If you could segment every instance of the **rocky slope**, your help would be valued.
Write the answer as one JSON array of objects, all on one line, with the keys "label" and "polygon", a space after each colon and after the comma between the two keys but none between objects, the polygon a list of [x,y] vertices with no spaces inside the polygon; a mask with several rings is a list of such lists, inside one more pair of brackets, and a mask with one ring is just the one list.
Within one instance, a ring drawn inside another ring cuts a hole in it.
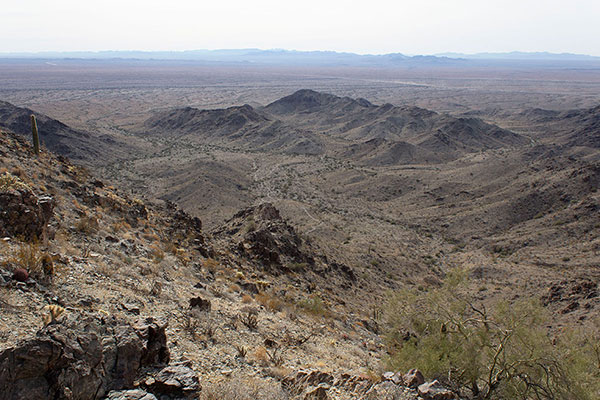
[{"label": "rocky slope", "polygon": [[255,150],[274,150],[292,154],[321,154],[324,150],[323,140],[310,131],[296,129],[277,120],[273,120],[258,112],[248,105],[214,110],[200,110],[188,107],[158,113],[144,122],[142,133],[153,133],[160,136],[176,134],[179,140],[183,140],[190,143],[225,143],[243,148],[249,148]]},{"label": "rocky slope", "polygon": [[537,109],[525,111],[524,114],[533,117],[532,120],[541,123],[551,124],[556,131],[560,133],[560,138],[568,147],[583,146],[596,148],[600,148],[600,106],[588,109],[579,109],[561,112]]},{"label": "rocky slope", "polygon": [[95,163],[115,161],[119,156],[123,156],[132,149],[123,143],[118,143],[109,135],[97,136],[85,131],[73,129],[59,121],[26,108],[18,107],[0,100],[0,127],[23,135],[31,135],[31,124],[30,119],[31,115],[36,115],[41,144],[54,152],[88,164],[94,159]]},{"label": "rocky slope", "polygon": [[[344,399],[393,396],[415,398],[418,388],[407,388],[404,372],[381,377],[380,361],[386,356],[379,316],[389,290],[409,285],[426,291],[439,285],[448,271],[456,266],[470,270],[472,290],[480,301],[491,306],[500,299],[539,298],[553,314],[551,330],[567,327],[586,329],[600,310],[598,256],[600,233],[596,217],[600,203],[597,152],[592,145],[569,145],[562,129],[594,131],[577,125],[580,119],[540,135],[532,130],[531,140],[469,117],[457,118],[412,107],[376,106],[368,102],[303,90],[267,108],[246,106],[204,111],[189,108],[158,113],[132,135],[148,144],[106,169],[120,180],[112,185],[97,178],[97,170],[86,170],[45,152],[37,160],[22,137],[3,132],[0,151],[4,190],[0,195],[6,219],[0,222],[2,233],[0,313],[4,355],[9,362],[24,351],[33,334],[40,336],[51,366],[61,370],[71,360],[52,350],[68,333],[43,326],[55,319],[47,305],[63,307],[68,314],[56,317],[76,332],[91,329],[96,337],[121,338],[141,344],[133,346],[135,379],[119,389],[135,389],[138,393],[121,394],[103,369],[93,370],[101,377],[84,386],[113,397],[161,395],[161,384],[175,371],[194,388],[196,376],[206,398],[277,398],[315,396]],[[171,363],[141,364],[144,341],[136,327],[151,315],[164,330]],[[54,395],[67,397],[71,370],[57,378],[42,363],[36,376]],[[168,393],[172,397],[187,395],[181,386]],[[305,137],[310,151],[294,150]],[[92,369],[93,359],[85,360],[80,370]],[[114,346],[108,345],[100,353],[112,354]],[[593,122],[593,111],[582,118]],[[554,126],[544,119],[539,127]]]},{"label": "rocky slope", "polygon": [[[29,144],[17,134],[0,133],[1,181],[0,191],[2,231],[0,263],[0,399],[170,399],[183,398],[224,399],[329,398],[333,399],[384,398],[384,392],[402,399],[417,399],[418,392],[454,394],[440,386],[421,386],[425,381],[400,375],[378,378],[379,362],[384,353],[376,322],[368,310],[358,310],[345,303],[361,280],[350,267],[333,262],[304,240],[271,204],[243,210],[210,235],[203,232],[201,221],[176,208],[172,203],[152,204],[131,197],[66,159],[47,152],[35,157]],[[33,212],[14,213],[15,207],[29,207]]]},{"label": "rocky slope", "polygon": [[317,155],[330,154],[371,165],[401,164],[426,162],[436,163],[455,159],[464,154],[488,149],[525,145],[531,143],[527,138],[474,118],[458,118],[415,107],[397,107],[387,104],[376,106],[364,99],[356,100],[308,90],[301,90],[257,110],[248,105],[214,110],[202,110],[187,108],[159,112],[145,122],[138,132],[164,136],[177,135],[178,139],[193,143],[223,143],[253,150],[273,150],[293,154]]},{"label": "rocky slope", "polygon": [[[416,107],[398,107],[388,104],[377,106],[364,99],[343,98],[309,90],[302,90],[269,104],[264,109],[268,112],[281,118],[287,122],[306,129],[313,129],[331,136],[362,143],[374,145],[373,139],[383,139],[395,146],[395,153],[408,153],[408,157],[400,158],[405,163],[414,159],[416,152],[406,147],[406,143],[416,146],[424,155],[417,160],[423,162],[438,162],[456,158],[462,154],[487,149],[525,145],[530,142],[527,138],[474,118],[457,118]],[[364,159],[372,161],[372,156]]]}]

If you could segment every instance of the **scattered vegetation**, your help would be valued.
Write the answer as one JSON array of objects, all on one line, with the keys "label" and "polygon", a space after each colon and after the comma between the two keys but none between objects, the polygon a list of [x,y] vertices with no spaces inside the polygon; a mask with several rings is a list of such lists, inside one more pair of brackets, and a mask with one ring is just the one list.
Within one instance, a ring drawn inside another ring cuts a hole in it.
[{"label": "scattered vegetation", "polygon": [[220,265],[218,261],[212,258],[208,258],[204,261],[204,265],[203,266],[209,271],[213,273],[215,273],[220,267]]},{"label": "scattered vegetation", "polygon": [[54,322],[64,314],[66,310],[62,307],[58,305],[52,304],[44,307],[43,311],[47,312],[43,315],[43,320],[44,326],[46,326]]},{"label": "scattered vegetation", "polygon": [[258,316],[257,318],[258,311],[254,309],[249,307],[245,307],[242,311],[245,313],[243,314],[239,317],[241,322],[249,329],[253,331],[257,330],[258,324]]},{"label": "scattered vegetation", "polygon": [[12,255],[8,258],[8,262],[13,264],[18,268],[24,268],[30,275],[36,279],[50,279],[55,273],[55,268],[54,261],[51,255],[47,253],[37,241],[33,241],[29,242],[21,242]]},{"label": "scattered vegetation", "polygon": [[22,243],[17,250],[15,255],[12,260],[15,264],[22,268],[26,269],[31,275],[41,275],[41,263],[42,253],[39,245],[35,242],[30,242],[28,243]]},{"label": "scattered vegetation", "polygon": [[235,345],[234,345],[237,352],[237,357],[241,358],[245,358],[247,354],[247,348],[242,345],[237,344]]},{"label": "scattered vegetation", "polygon": [[313,315],[318,316],[323,316],[327,313],[327,309],[324,302],[318,294],[314,294],[309,297],[298,302],[297,304],[299,308]]},{"label": "scattered vegetation", "polygon": [[280,311],[283,307],[283,303],[280,299],[273,295],[262,292],[255,295],[255,301],[264,307],[268,310],[273,312]]},{"label": "scattered vegetation", "polygon": [[96,216],[84,214],[79,219],[76,225],[78,231],[89,235],[94,233],[98,231],[99,227],[99,222]]},{"label": "scattered vegetation", "polygon": [[154,244],[150,246],[150,254],[155,263],[159,263],[163,260],[165,256],[165,252],[158,246]]},{"label": "scattered vegetation", "polygon": [[0,192],[4,192],[12,190],[18,190],[31,191],[31,188],[18,177],[8,172],[4,172],[0,177]]},{"label": "scattered vegetation", "polygon": [[469,391],[472,396],[479,399],[594,399],[600,394],[600,374],[597,339],[578,335],[573,332],[563,334],[554,340],[549,336],[546,328],[549,318],[546,311],[538,302],[529,300],[514,303],[502,302],[489,309],[482,304],[477,303],[467,289],[466,273],[457,270],[448,276],[443,286],[423,293],[412,290],[405,290],[393,296],[387,307],[387,338],[391,355],[387,366],[395,370],[419,369],[428,377],[435,378],[455,386],[457,390]]}]

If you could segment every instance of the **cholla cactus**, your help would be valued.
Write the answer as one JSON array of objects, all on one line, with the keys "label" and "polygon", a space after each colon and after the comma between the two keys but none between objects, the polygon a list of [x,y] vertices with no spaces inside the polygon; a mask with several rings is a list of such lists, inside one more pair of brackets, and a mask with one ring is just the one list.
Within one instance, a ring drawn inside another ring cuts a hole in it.
[{"label": "cholla cactus", "polygon": [[44,326],[46,326],[55,321],[61,316],[65,313],[66,309],[58,305],[50,304],[52,305],[46,305],[42,310],[47,312],[47,313],[43,315],[42,320],[43,319]]},{"label": "cholla cactus", "polygon": [[34,115],[31,115],[32,134],[33,138],[34,151],[36,155],[38,155],[40,150],[40,147],[39,138],[36,119]]}]

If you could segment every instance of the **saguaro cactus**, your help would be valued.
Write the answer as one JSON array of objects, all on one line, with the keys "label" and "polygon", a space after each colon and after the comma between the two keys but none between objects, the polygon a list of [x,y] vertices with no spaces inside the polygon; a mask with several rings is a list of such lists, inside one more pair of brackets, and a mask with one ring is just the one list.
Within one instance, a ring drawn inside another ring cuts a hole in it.
[{"label": "saguaro cactus", "polygon": [[40,150],[40,147],[39,138],[36,119],[34,115],[31,115],[32,134],[33,138],[34,151],[36,155],[38,155]]}]

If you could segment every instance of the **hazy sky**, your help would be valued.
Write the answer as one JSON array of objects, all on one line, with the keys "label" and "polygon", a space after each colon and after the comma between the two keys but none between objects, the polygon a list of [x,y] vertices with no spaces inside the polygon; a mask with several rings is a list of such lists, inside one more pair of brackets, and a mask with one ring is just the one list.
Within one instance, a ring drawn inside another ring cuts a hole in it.
[{"label": "hazy sky", "polygon": [[5,0],[0,7],[0,52],[92,50],[167,50],[245,48],[348,51],[359,53],[380,53],[431,54],[441,52],[465,52],[542,51],[580,53],[600,56],[600,0],[414,0],[408,1],[354,0],[214,0],[208,1],[160,0]]}]

